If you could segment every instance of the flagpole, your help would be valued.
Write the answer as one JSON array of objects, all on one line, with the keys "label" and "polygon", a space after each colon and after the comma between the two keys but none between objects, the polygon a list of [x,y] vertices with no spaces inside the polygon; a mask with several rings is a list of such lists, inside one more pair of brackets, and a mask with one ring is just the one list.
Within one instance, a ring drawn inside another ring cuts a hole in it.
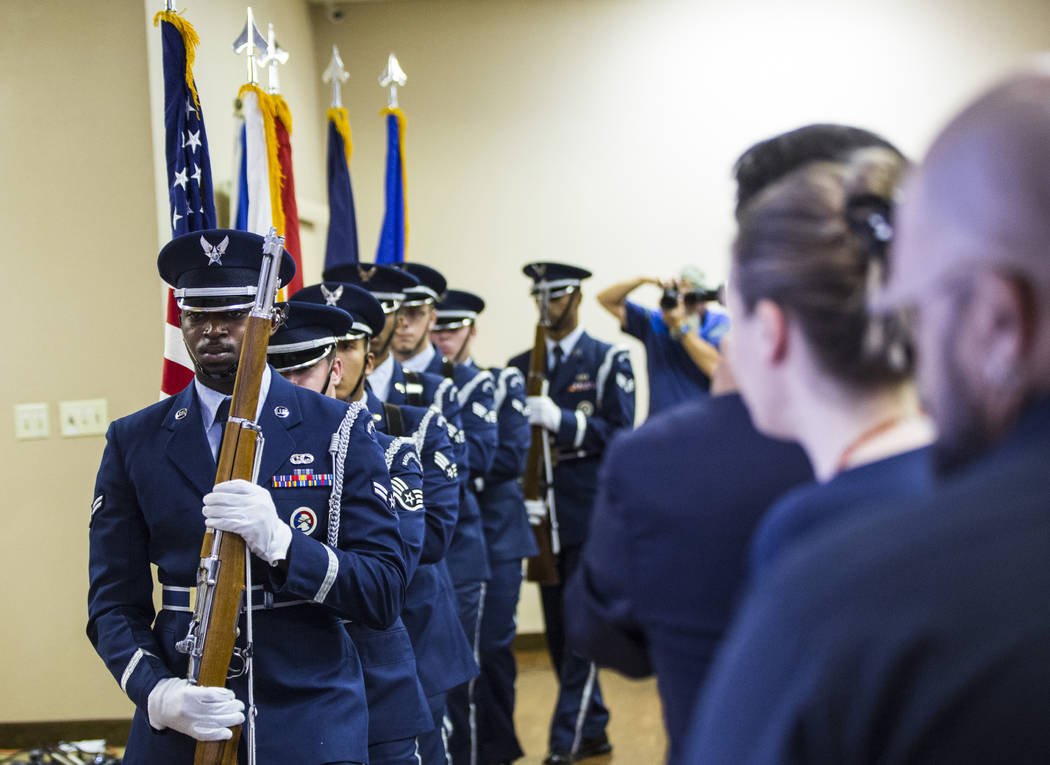
[{"label": "flagpole", "polygon": [[278,45],[276,40],[273,23],[269,23],[267,39],[266,53],[259,63],[268,69],[268,93],[273,94],[279,94],[280,90],[278,69],[280,65],[286,64],[289,58],[289,53]]}]

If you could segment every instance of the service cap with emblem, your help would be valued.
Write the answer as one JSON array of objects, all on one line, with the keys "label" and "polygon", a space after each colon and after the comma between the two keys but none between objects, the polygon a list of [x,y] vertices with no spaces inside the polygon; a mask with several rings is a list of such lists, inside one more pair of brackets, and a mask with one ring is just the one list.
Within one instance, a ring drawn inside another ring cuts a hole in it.
[{"label": "service cap with emblem", "polygon": [[[162,279],[173,288],[180,309],[199,311],[223,311],[248,308],[252,306],[258,287],[260,269],[263,257],[264,237],[250,232],[224,229],[213,229],[177,236],[161,249],[158,258],[158,270]],[[282,250],[279,274],[279,286],[288,285],[295,274],[295,264],[288,252]]]},{"label": "service cap with emblem", "polygon": [[385,317],[382,305],[369,291],[353,284],[332,282],[325,282],[305,287],[296,292],[290,299],[291,304],[299,303],[335,306],[349,314],[353,322],[349,331],[338,339],[352,339],[364,336],[374,337],[382,332],[385,324]]},{"label": "service cap with emblem", "polygon": [[338,339],[346,335],[352,324],[352,317],[344,311],[336,307],[305,302],[288,302],[277,304],[277,308],[285,315],[281,325],[271,336],[267,351],[268,361],[280,372],[287,372],[312,366],[329,354]]},{"label": "service cap with emblem", "polygon": [[384,312],[392,313],[405,301],[407,288],[417,285],[419,281],[410,274],[390,266],[367,263],[352,263],[329,267],[323,273],[324,283],[334,282],[357,285],[367,290],[382,304]]},{"label": "service cap with emblem", "polygon": [[400,265],[400,269],[415,277],[418,281],[418,285],[406,289],[405,305],[419,305],[427,303],[434,303],[441,299],[447,288],[447,282],[445,278],[438,270],[424,264],[416,262],[408,262]]},{"label": "service cap with emblem", "polygon": [[542,291],[547,291],[551,299],[560,297],[578,289],[582,281],[592,275],[590,271],[583,268],[567,264],[551,262],[535,262],[523,266],[523,273],[534,281],[530,294],[535,295]]},{"label": "service cap with emblem", "polygon": [[482,298],[472,293],[460,290],[448,290],[437,305],[437,316],[434,330],[451,330],[472,324],[476,321],[477,316],[485,309],[485,303]]}]

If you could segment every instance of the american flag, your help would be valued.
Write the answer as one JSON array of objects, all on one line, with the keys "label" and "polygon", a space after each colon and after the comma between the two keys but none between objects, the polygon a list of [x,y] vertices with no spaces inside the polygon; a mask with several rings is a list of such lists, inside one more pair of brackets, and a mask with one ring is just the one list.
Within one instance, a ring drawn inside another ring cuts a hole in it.
[{"label": "american flag", "polygon": [[[190,24],[174,12],[167,11],[156,14],[154,25],[159,24],[162,32],[163,54],[167,176],[173,236],[216,227],[216,219],[209,152],[203,117],[192,72],[192,66],[199,38]],[[192,379],[194,372],[182,338],[177,308],[171,289],[167,289],[164,361],[161,389],[162,395],[171,395],[183,389]]]}]

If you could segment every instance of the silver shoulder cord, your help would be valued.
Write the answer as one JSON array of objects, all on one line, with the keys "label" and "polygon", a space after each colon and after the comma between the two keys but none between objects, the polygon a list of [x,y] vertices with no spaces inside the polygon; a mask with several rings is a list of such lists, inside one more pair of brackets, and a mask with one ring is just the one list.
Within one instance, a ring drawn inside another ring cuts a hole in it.
[{"label": "silver shoulder cord", "polygon": [[[557,556],[560,552],[560,536],[555,503],[555,495],[553,481],[553,473],[550,443],[550,438],[545,434],[542,440],[543,450],[544,471],[545,477],[548,513],[550,524],[551,545],[552,553]],[[549,389],[549,381],[544,379],[541,392],[541,396],[547,396]]]},{"label": "silver shoulder cord", "polygon": [[327,541],[330,547],[337,547],[340,527],[342,491],[344,480],[344,467],[349,445],[351,431],[357,419],[364,407],[360,402],[351,402],[346,413],[337,430],[331,437],[329,451],[332,460],[333,474],[332,490],[329,499],[329,508],[327,530]]}]

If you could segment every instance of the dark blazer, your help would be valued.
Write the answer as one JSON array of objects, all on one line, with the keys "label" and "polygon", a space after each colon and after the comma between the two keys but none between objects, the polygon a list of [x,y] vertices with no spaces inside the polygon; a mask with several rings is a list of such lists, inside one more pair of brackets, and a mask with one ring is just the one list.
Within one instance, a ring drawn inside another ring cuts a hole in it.
[{"label": "dark blazer", "polygon": [[1050,463],[1050,403],[1047,399],[1029,410],[1005,442],[920,498],[853,515],[783,554],[750,592],[713,671],[681,762],[783,763],[812,762],[954,765],[974,763],[1050,763],[1050,519],[1047,496],[1047,467]]},{"label": "dark blazer", "polygon": [[478,496],[482,511],[482,519],[490,562],[519,560],[539,553],[525,510],[523,491],[517,479],[523,472],[531,438],[526,402],[524,377],[516,367],[489,369],[496,381],[494,405],[498,421],[498,444],[490,470],[481,482],[482,490]]},{"label": "dark blazer", "polygon": [[[310,469],[323,476],[336,473],[328,447],[344,420],[353,420],[337,510],[330,515],[331,486],[270,489],[281,518],[302,518],[304,507],[314,515],[307,534],[294,524],[286,574],[255,560],[253,582],[265,596],[254,613],[255,663],[259,761],[316,763],[367,759],[367,713],[359,656],[340,619],[349,619],[380,630],[394,623],[404,604],[406,568],[397,517],[389,505],[390,485],[383,456],[366,410],[292,385],[271,370],[271,383],[259,421],[266,439],[258,482],[272,488],[275,476],[288,476],[304,468],[303,455],[311,455]],[[124,762],[181,763],[192,761],[193,740],[173,731],[154,736],[146,716],[147,695],[161,678],[186,675],[186,656],[175,651],[175,642],[185,636],[191,614],[185,609],[154,612],[150,563],[156,564],[161,585],[189,589],[195,584],[204,526],[200,500],[213,486],[216,469],[202,424],[199,404],[192,384],[176,395],[111,424],[96,483],[90,531],[89,639],[137,708]],[[245,677],[228,682],[241,699],[246,697]],[[338,520],[338,529],[329,529],[330,518]]]},{"label": "dark blazer", "polygon": [[798,544],[804,543],[814,534],[848,515],[867,511],[874,500],[881,506],[889,506],[897,502],[904,502],[931,490],[934,480],[927,447],[921,448],[855,467],[839,473],[823,484],[810,482],[797,487],[778,500],[765,515],[755,534],[749,557],[750,578],[758,577],[785,551]]},{"label": "dark blazer", "polygon": [[769,439],[757,432],[739,395],[724,395],[678,405],[650,419],[636,431],[619,436],[609,448],[602,467],[599,497],[580,569],[567,585],[565,616],[570,644],[576,651],[636,678],[656,673],[673,756],[680,744],[695,697],[731,618],[738,590],[743,581],[750,537],[764,510],[784,492],[813,476],[805,456],[799,446]]},{"label": "dark blazer", "polygon": [[[627,349],[594,339],[584,332],[549,382],[549,396],[562,410],[561,425],[554,438],[559,460],[554,472],[555,500],[559,536],[563,546],[580,545],[586,539],[592,507],[598,486],[598,466],[605,447],[618,430],[633,427],[635,404],[635,382]],[[513,357],[507,364],[527,375],[531,350]]]}]

